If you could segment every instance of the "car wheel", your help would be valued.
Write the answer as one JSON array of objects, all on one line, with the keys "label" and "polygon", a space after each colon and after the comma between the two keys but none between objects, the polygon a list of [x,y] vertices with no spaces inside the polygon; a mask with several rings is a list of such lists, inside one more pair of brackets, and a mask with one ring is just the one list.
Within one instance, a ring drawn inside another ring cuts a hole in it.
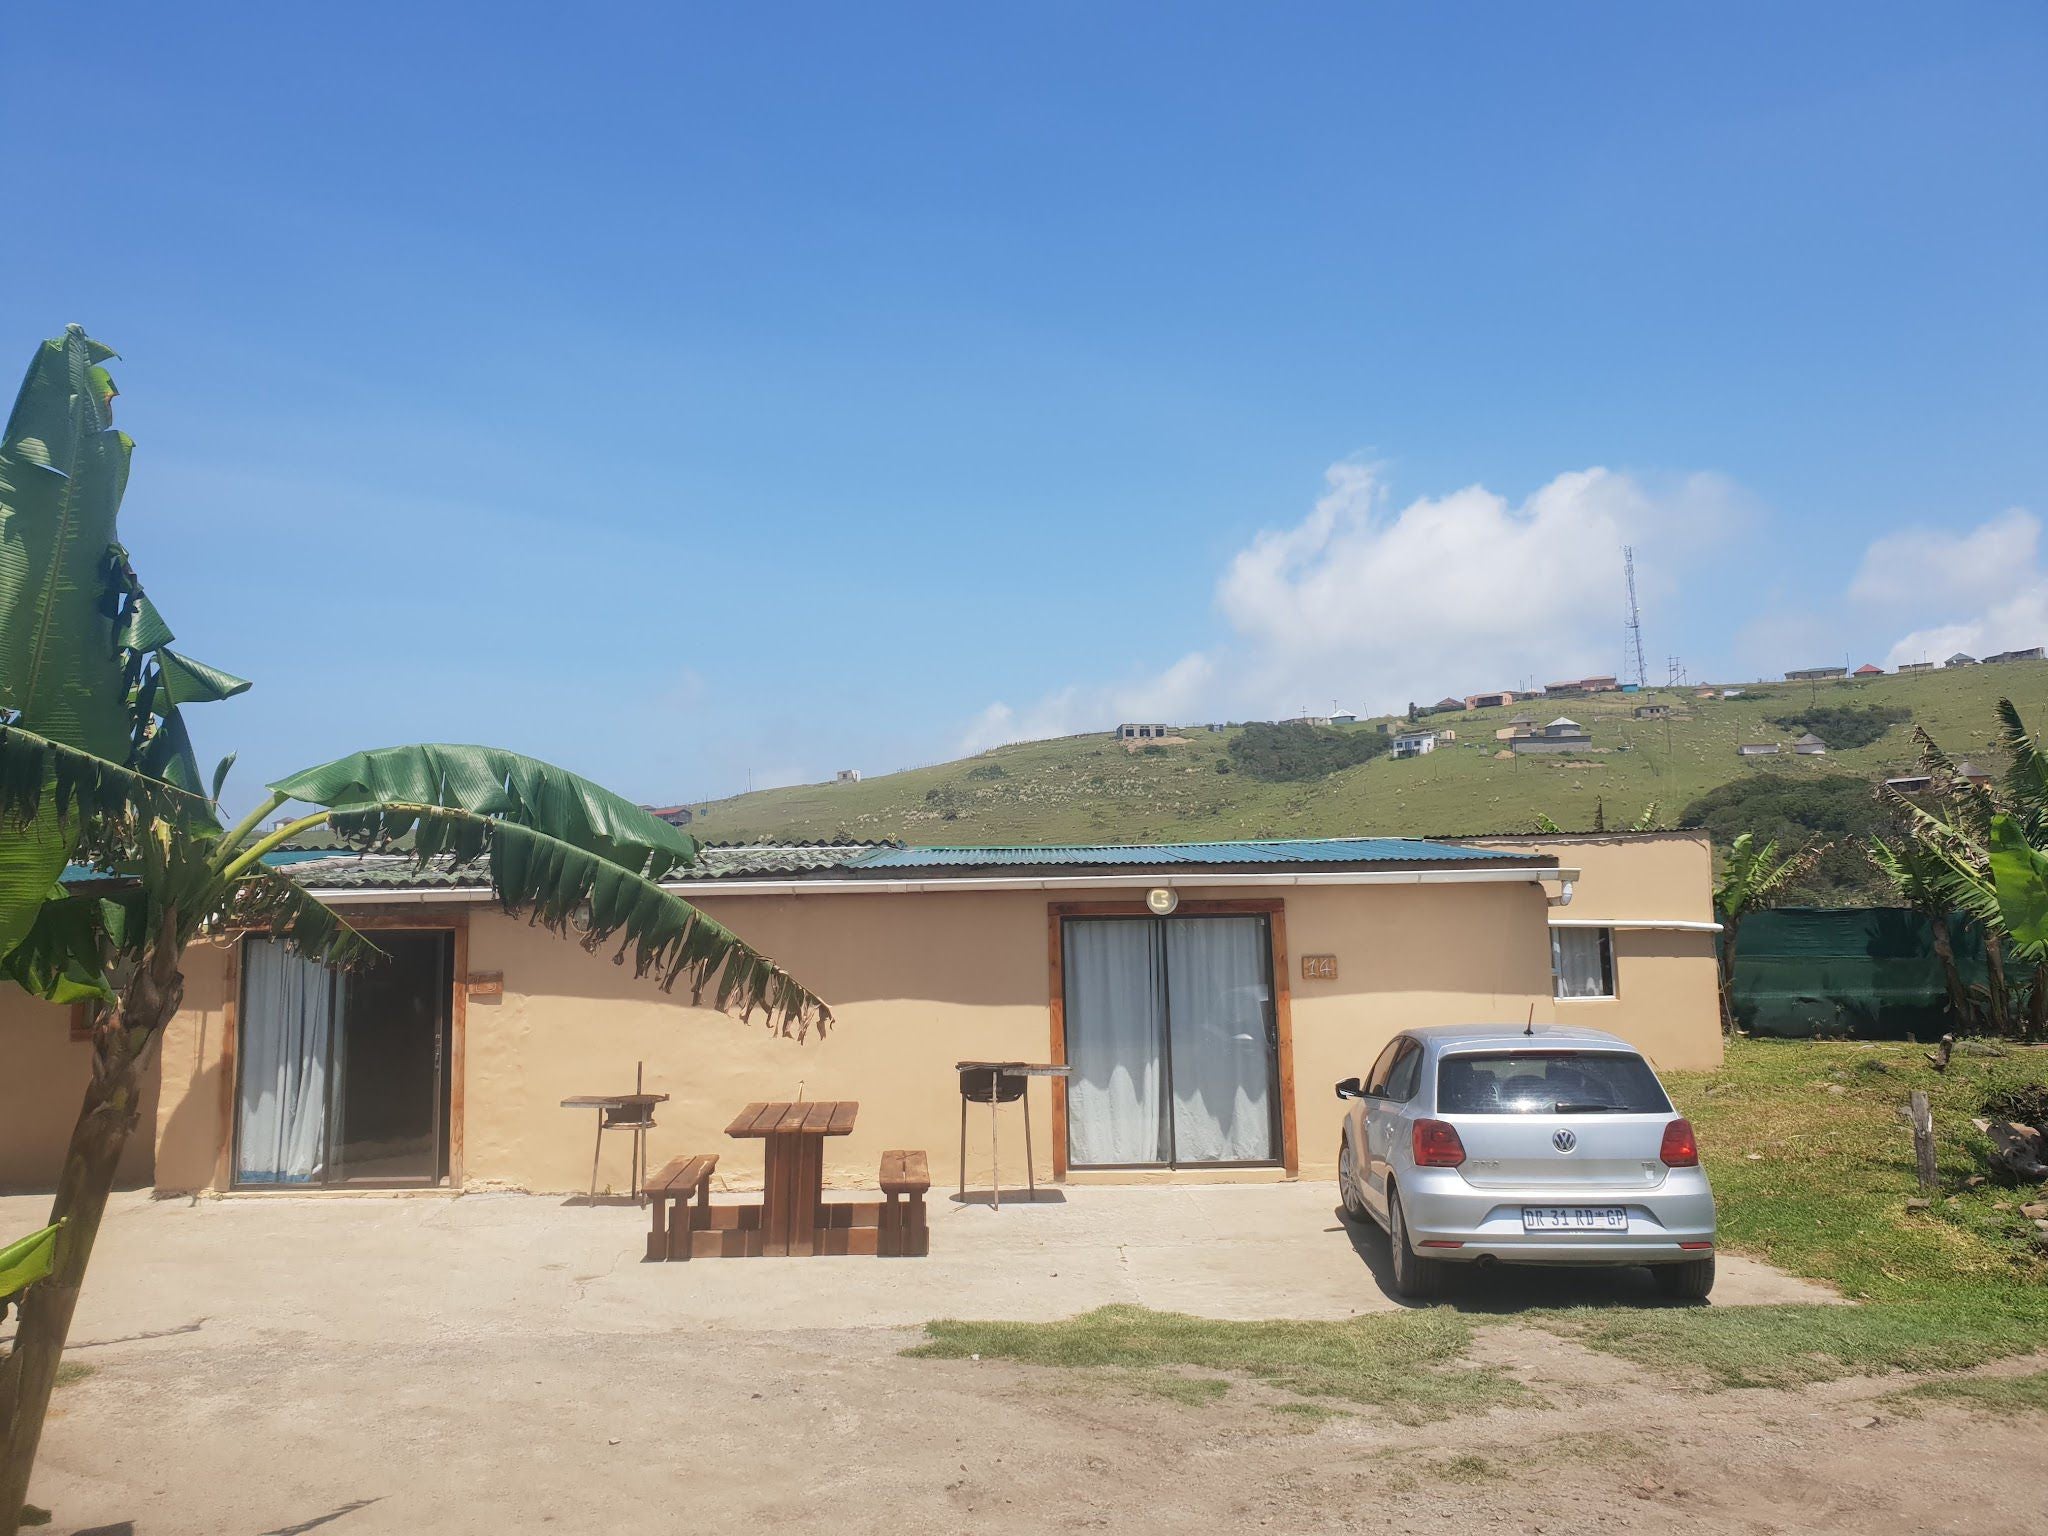
[{"label": "car wheel", "polygon": [[1702,1259],[1652,1266],[1652,1272],[1661,1293],[1666,1299],[1699,1301],[1707,1298],[1715,1282],[1715,1258],[1710,1255]]},{"label": "car wheel", "polygon": [[1388,1234],[1392,1258],[1392,1274],[1394,1289],[1402,1297],[1413,1300],[1436,1300],[1445,1293],[1449,1282],[1449,1266],[1443,1261],[1419,1257],[1413,1251],[1398,1190],[1390,1183],[1388,1187]]},{"label": "car wheel", "polygon": [[1357,1192],[1355,1160],[1349,1136],[1347,1132],[1342,1136],[1338,1166],[1338,1177],[1344,1214],[1355,1220],[1365,1220],[1368,1215],[1367,1209]]}]

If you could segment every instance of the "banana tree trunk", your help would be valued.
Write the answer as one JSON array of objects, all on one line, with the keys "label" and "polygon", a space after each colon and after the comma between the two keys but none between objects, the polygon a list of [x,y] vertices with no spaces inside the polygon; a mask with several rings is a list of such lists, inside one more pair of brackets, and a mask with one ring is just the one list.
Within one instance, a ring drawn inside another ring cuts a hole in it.
[{"label": "banana tree trunk", "polygon": [[51,1272],[21,1296],[14,1346],[0,1366],[0,1536],[17,1536],[44,1421],[79,1294],[123,1150],[140,1114],[145,1066],[151,1048],[182,997],[182,977],[173,970],[163,979],[159,967],[145,964],[111,1018],[103,1017],[96,1026],[94,1071],[70,1141],[52,1207],[51,1220],[65,1222],[57,1236]]},{"label": "banana tree trunk", "polygon": [[1976,1011],[1959,971],[1954,952],[1947,914],[1938,912],[1929,914],[1933,948],[1943,971],[1954,1033],[1963,1034],[1976,1033]]},{"label": "banana tree trunk", "polygon": [[1719,959],[1719,988],[1724,1035],[1732,1038],[1736,1031],[1736,1020],[1733,993],[1733,981],[1740,917],[1724,916]]},{"label": "banana tree trunk", "polygon": [[1987,999],[1991,1032],[1998,1037],[2008,1037],[2012,1034],[2009,998],[2002,949],[1998,935],[1994,932],[1987,932],[1985,940],[1988,977]]}]

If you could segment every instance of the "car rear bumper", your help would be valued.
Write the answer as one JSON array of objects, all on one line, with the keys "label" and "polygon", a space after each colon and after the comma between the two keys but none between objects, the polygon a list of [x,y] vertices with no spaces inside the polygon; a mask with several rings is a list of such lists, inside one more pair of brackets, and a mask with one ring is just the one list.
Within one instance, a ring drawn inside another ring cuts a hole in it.
[{"label": "car rear bumper", "polygon": [[[1475,1189],[1454,1170],[1416,1170],[1401,1187],[1403,1213],[1417,1250],[1428,1257],[1454,1262],[1490,1259],[1505,1262],[1563,1264],[1652,1264],[1700,1259],[1711,1252],[1717,1229],[1713,1196],[1699,1170],[1673,1170],[1656,1190],[1583,1188]],[[1524,1206],[1623,1207],[1629,1220],[1626,1231],[1525,1232],[1521,1219]]]}]

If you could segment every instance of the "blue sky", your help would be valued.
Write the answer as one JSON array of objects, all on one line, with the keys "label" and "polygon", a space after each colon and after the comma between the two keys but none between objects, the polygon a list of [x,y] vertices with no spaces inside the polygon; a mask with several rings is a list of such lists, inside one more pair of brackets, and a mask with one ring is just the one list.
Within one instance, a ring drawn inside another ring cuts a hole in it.
[{"label": "blue sky", "polygon": [[1653,674],[1675,652],[1697,678],[2048,640],[2048,197],[2048,11],[2038,6],[607,6],[166,7],[20,7],[0,53],[0,125],[11,151],[10,238],[0,242],[0,365],[74,319],[123,352],[121,423],[139,441],[123,534],[190,652],[258,679],[253,693],[205,713],[202,750],[242,749],[241,787],[357,747],[420,739],[486,740],[534,752],[658,801],[935,759],[1006,736],[1111,724],[1119,714],[1262,717],[1335,701],[1360,709],[1621,665],[1620,543],[1636,545]]}]

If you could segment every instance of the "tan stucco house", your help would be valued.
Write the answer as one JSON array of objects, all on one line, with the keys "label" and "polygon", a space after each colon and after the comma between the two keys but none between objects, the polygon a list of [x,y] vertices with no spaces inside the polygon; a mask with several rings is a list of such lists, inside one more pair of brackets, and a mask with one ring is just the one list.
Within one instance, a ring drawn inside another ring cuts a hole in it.
[{"label": "tan stucco house", "polygon": [[[837,1017],[826,1036],[798,1043],[660,991],[625,967],[501,911],[472,875],[385,856],[303,857],[290,872],[377,935],[389,962],[340,978],[303,963],[261,934],[223,939],[188,952],[184,1008],[169,1026],[126,1175],[170,1192],[401,1186],[576,1192],[592,1179],[592,1116],[560,1107],[565,1097],[630,1089],[637,1069],[662,1094],[650,1157],[716,1150],[731,1188],[759,1182],[758,1152],[721,1134],[746,1102],[804,1097],[860,1101],[855,1133],[827,1143],[829,1181],[872,1185],[882,1149],[926,1147],[942,1188],[957,1176],[960,1059],[1067,1064],[1073,1074],[1031,1100],[1040,1180],[1268,1179],[1332,1174],[1340,1119],[1330,1085],[1363,1070],[1397,1028],[1439,1022],[1569,1020],[1615,1031],[1669,1069],[1719,1062],[1709,852],[1704,833],[1436,841],[1372,838],[1123,847],[956,849],[856,843],[709,846],[681,889],[828,999]],[[0,1189],[48,1185],[60,1161],[91,1048],[71,1036],[66,1011],[0,990]],[[596,1174],[600,1186],[627,1187],[627,1142],[610,1140]],[[991,1167],[982,1119],[967,1147],[966,1183],[985,1188]],[[1022,1181],[1014,1123],[1003,1144],[1005,1182]]]}]

